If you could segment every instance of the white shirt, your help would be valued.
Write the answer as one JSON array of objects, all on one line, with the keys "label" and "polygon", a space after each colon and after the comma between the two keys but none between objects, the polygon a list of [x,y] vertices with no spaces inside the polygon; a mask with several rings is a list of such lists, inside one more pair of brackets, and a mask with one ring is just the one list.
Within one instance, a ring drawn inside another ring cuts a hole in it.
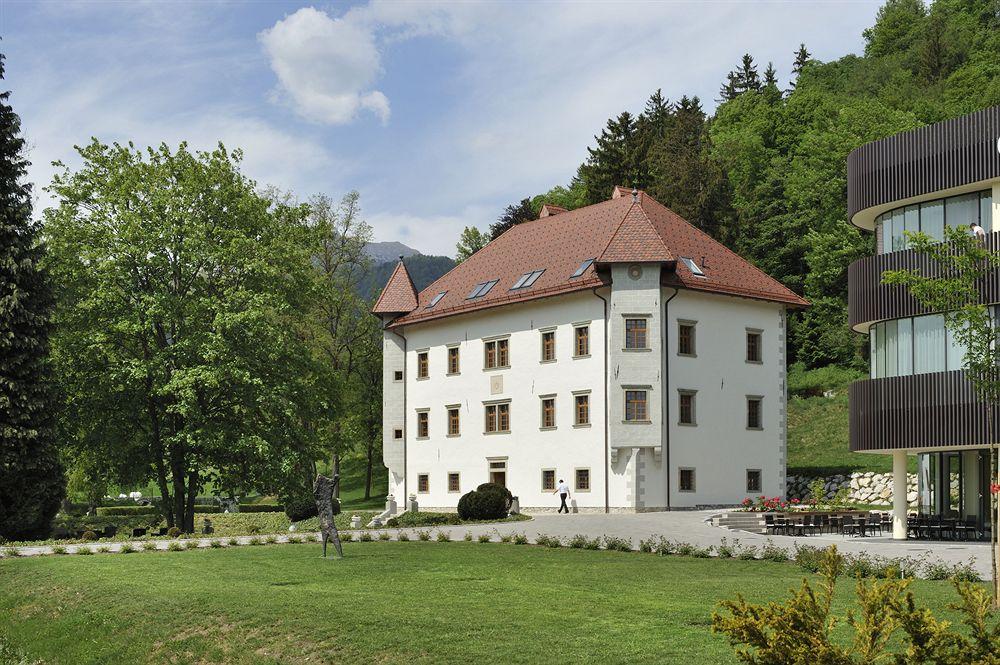
[{"label": "white shirt", "polygon": [[972,235],[979,237],[985,237],[985,232],[982,227],[978,225],[971,226]]},{"label": "white shirt", "polygon": [[557,488],[557,493],[562,494],[569,494],[569,486],[564,482],[560,482]]}]

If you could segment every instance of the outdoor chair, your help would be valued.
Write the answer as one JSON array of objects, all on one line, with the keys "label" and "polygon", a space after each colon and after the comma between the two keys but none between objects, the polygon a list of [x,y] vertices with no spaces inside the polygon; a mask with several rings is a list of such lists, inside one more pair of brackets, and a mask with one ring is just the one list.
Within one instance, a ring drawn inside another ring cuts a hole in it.
[{"label": "outdoor chair", "polygon": [[956,539],[960,537],[963,540],[970,541],[970,534],[972,534],[972,539],[976,541],[979,537],[979,532],[976,518],[972,517],[968,517],[963,521],[957,522],[954,527]]},{"label": "outdoor chair", "polygon": [[881,514],[870,514],[867,522],[870,535],[874,537],[876,530],[877,530],[880,537],[883,533],[883,520]]},{"label": "outdoor chair", "polygon": [[804,517],[803,526],[803,530],[806,535],[813,534],[821,534],[821,520],[820,516],[808,515]]},{"label": "outdoor chair", "polygon": [[773,534],[776,529],[775,519],[773,514],[765,514],[764,518],[765,520],[765,532],[768,534]]},{"label": "outdoor chair", "polygon": [[788,535],[789,521],[787,517],[779,516],[775,518],[775,532],[776,534],[780,533],[784,535]]}]

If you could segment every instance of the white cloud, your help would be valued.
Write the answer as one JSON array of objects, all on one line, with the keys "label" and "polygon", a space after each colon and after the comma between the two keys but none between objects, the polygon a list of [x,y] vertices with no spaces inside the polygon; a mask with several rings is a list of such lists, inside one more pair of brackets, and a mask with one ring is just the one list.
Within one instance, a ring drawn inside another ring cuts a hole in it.
[{"label": "white cloud", "polygon": [[345,124],[351,122],[361,109],[372,112],[386,123],[390,114],[389,100],[382,92],[370,88],[381,71],[380,56],[371,27],[349,17],[333,18],[320,10],[310,7],[301,9],[279,21],[272,27],[260,33],[258,37],[278,79],[281,91],[289,97],[292,105],[304,117],[312,121],[329,124]]}]

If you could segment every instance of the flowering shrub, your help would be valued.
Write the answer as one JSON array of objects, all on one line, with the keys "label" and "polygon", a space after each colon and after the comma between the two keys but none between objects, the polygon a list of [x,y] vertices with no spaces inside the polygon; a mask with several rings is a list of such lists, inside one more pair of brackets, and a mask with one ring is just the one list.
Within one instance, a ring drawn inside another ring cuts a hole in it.
[{"label": "flowering shrub", "polygon": [[788,502],[780,497],[768,497],[761,495],[755,499],[748,497],[743,500],[740,505],[740,510],[747,512],[785,512],[799,510],[809,510],[814,508],[816,504],[815,499],[809,499],[801,500],[795,497]]}]

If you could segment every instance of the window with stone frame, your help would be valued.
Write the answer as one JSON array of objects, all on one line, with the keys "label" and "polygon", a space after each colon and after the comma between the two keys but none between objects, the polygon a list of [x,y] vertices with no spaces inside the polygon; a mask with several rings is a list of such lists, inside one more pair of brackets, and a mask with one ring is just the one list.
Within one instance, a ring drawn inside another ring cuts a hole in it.
[{"label": "window with stone frame", "polygon": [[695,469],[691,468],[681,468],[679,471],[679,491],[684,492],[695,492]]},{"label": "window with stone frame", "polygon": [[541,487],[542,491],[554,491],[556,487],[556,473],[554,469],[542,469]]},{"label": "window with stone frame", "polygon": [[643,422],[648,421],[647,394],[647,390],[625,390],[625,420],[631,422]]},{"label": "window with stone frame", "polygon": [[696,395],[695,391],[683,390],[678,391],[678,423],[684,425],[696,425]]},{"label": "window with stone frame", "polygon": [[555,413],[556,403],[555,396],[546,396],[541,399],[541,428],[547,429],[556,427]]},{"label": "window with stone frame", "polygon": [[589,326],[577,326],[574,331],[575,337],[575,342],[574,355],[578,357],[586,356],[590,354],[589,347]]},{"label": "window with stone frame", "polygon": [[575,491],[589,491],[591,488],[590,469],[586,468],[575,469]]},{"label": "window with stone frame", "polygon": [[490,404],[485,406],[485,420],[487,433],[510,433],[510,416],[509,403],[501,403],[499,404]]},{"label": "window with stone frame", "polygon": [[648,348],[647,342],[648,322],[646,318],[625,318],[625,349],[644,349]]},{"label": "window with stone frame", "polygon": [[417,411],[417,438],[429,438],[429,413],[427,410]]},{"label": "window with stone frame", "polygon": [[460,373],[460,351],[459,347],[448,347],[448,375],[455,375]]},{"label": "window with stone frame", "polygon": [[448,473],[448,493],[460,493],[460,474],[455,472]]},{"label": "window with stone frame", "polygon": [[429,474],[423,473],[417,475],[417,489],[418,493],[429,493]]},{"label": "window with stone frame", "polygon": [[581,394],[575,396],[575,425],[585,425],[590,424],[590,394]]},{"label": "window with stone frame", "polygon": [[747,428],[759,430],[763,428],[762,417],[762,398],[755,396],[747,396]]},{"label": "window with stone frame", "polygon": [[695,324],[692,322],[679,322],[678,327],[678,355],[687,356],[696,356],[695,337]]},{"label": "window with stone frame", "polygon": [[556,360],[555,337],[555,331],[546,331],[541,333],[541,362],[550,362]]},{"label": "window with stone frame", "polygon": [[754,330],[748,330],[746,334],[746,361],[752,363],[762,363],[762,332]]},{"label": "window with stone frame", "polygon": [[429,352],[425,351],[417,353],[417,379],[423,379],[428,378],[429,374]]},{"label": "window with stone frame", "polygon": [[447,409],[448,413],[448,436],[460,436],[460,411],[459,407],[450,407]]}]

